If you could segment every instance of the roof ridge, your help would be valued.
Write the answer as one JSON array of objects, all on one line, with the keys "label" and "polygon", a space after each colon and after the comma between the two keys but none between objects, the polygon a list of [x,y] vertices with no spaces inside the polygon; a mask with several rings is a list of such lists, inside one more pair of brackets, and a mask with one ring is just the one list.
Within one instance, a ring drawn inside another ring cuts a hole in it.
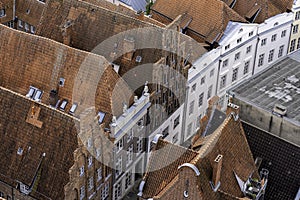
[{"label": "roof ridge", "polygon": [[199,149],[198,154],[190,163],[196,165],[199,161],[200,159],[204,157],[204,156],[210,148],[211,150],[212,144],[215,144],[218,140],[222,132],[222,131],[227,125],[233,117],[232,115],[229,115],[219,127],[215,130],[213,134],[209,135],[211,136],[205,144]]}]

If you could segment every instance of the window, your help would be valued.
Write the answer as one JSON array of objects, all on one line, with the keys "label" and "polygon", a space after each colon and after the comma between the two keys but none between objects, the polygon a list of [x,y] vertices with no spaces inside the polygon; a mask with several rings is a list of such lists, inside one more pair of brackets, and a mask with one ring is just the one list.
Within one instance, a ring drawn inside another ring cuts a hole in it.
[{"label": "window", "polygon": [[80,200],[84,199],[85,195],[85,188],[83,185],[80,189]]},{"label": "window", "polygon": [[283,54],[284,49],[284,45],[282,45],[279,47],[278,58],[282,56]]},{"label": "window", "polygon": [[93,162],[93,157],[91,155],[88,159],[88,167],[90,168],[92,166]]},{"label": "window", "polygon": [[227,59],[223,61],[223,68],[224,68],[228,66],[228,59]]},{"label": "window", "polygon": [[262,66],[264,61],[264,54],[260,54],[259,57],[258,63],[258,67]]},{"label": "window", "polygon": [[249,33],[249,37],[253,35],[253,31],[252,31],[250,32]]},{"label": "window", "polygon": [[25,22],[24,25],[25,23],[25,31],[28,32],[29,30],[29,24]]},{"label": "window", "polygon": [[290,48],[290,52],[294,51],[295,49],[296,38],[295,40],[294,38],[291,42]]},{"label": "window", "polygon": [[[137,123],[137,125],[140,131],[144,126],[144,121],[142,117]],[[164,94],[164,96],[165,96],[165,95]]]},{"label": "window", "polygon": [[132,175],[129,171],[127,174],[126,172],[125,179],[125,190],[127,190],[132,184]]},{"label": "window", "polygon": [[273,34],[275,35],[272,35],[271,39],[271,43],[272,42],[276,41],[277,34]]},{"label": "window", "polygon": [[244,73],[244,75],[248,73],[249,71],[249,67],[250,61],[246,61],[244,65],[243,75]]},{"label": "window", "polygon": [[22,20],[18,20],[18,24],[19,28],[23,28],[23,24]]},{"label": "window", "polygon": [[189,110],[189,114],[190,116],[193,112],[194,108],[194,101],[193,101],[191,102],[190,103]]},{"label": "window", "polygon": [[177,133],[173,136],[172,141],[172,143],[176,143],[178,140],[178,133]]},{"label": "window", "polygon": [[127,155],[126,166],[128,166],[133,160],[133,144],[131,144],[128,148],[126,153]]},{"label": "window", "polygon": [[109,194],[109,183],[107,182],[104,187],[101,191],[101,200],[106,200]]},{"label": "window", "polygon": [[205,79],[206,77],[205,76],[201,78],[201,85],[205,83]]},{"label": "window", "polygon": [[101,155],[101,149],[99,148],[97,149],[96,150],[96,156],[98,159]]},{"label": "window", "polygon": [[273,61],[274,53],[274,49],[270,50],[269,53],[268,62],[272,62]]},{"label": "window", "polygon": [[211,78],[214,74],[214,70],[213,68],[210,72],[210,76]]},{"label": "window", "polygon": [[97,181],[100,181],[102,178],[102,168],[101,167],[97,169]]},{"label": "window", "polygon": [[298,32],[298,25],[294,25],[296,26],[293,26],[293,34],[299,33]]},{"label": "window", "polygon": [[0,191],[0,197],[4,197],[4,193]]},{"label": "window", "polygon": [[165,128],[162,132],[162,137],[163,139],[167,137],[169,134],[169,126]]},{"label": "window", "polygon": [[123,149],[123,138],[121,138],[116,144],[117,152],[118,152]]},{"label": "window", "polygon": [[196,83],[192,86],[191,91],[192,92],[194,92],[196,89]]},{"label": "window", "polygon": [[33,35],[34,34],[36,30],[34,26],[32,26],[30,27],[30,31]]},{"label": "window", "polygon": [[0,9],[0,18],[5,16],[5,9]]},{"label": "window", "polygon": [[127,142],[130,142],[132,140],[133,136],[133,129],[131,128],[127,134]]},{"label": "window", "polygon": [[93,189],[94,185],[94,181],[93,176],[89,178],[89,183],[88,181],[89,189],[89,190]]},{"label": "window", "polygon": [[84,166],[80,167],[80,176],[83,176],[84,174]]},{"label": "window", "polygon": [[143,151],[143,138],[142,137],[138,137],[137,142],[137,152],[139,153]]},{"label": "window", "polygon": [[45,0],[39,0],[40,2],[45,3]]},{"label": "window", "polygon": [[238,38],[240,39],[237,39],[237,44],[239,44],[242,40],[242,38]]},{"label": "window", "polygon": [[72,104],[72,105],[69,111],[69,114],[74,114],[77,108],[78,104],[76,103]]},{"label": "window", "polygon": [[226,84],[226,75],[224,75],[221,77],[220,84],[220,89],[224,88]]},{"label": "window", "polygon": [[90,137],[87,142],[87,147],[90,148],[92,147],[92,139]]},{"label": "window", "polygon": [[121,198],[122,192],[121,182],[117,183],[115,186],[114,195],[114,199],[117,200]]},{"label": "window", "polygon": [[180,121],[179,122],[180,118],[180,114],[179,116],[175,118],[173,128],[174,129],[179,125]]},{"label": "window", "polygon": [[188,136],[192,134],[192,121],[188,126],[187,130],[187,134]]},{"label": "window", "polygon": [[199,96],[198,103],[198,107],[202,106],[203,104],[204,93],[202,92]]},{"label": "window", "polygon": [[230,48],[230,44],[229,44],[225,46],[225,50],[228,50]]},{"label": "window", "polygon": [[239,52],[235,54],[235,61],[239,59],[240,57],[240,52]]},{"label": "window", "polygon": [[300,18],[300,11],[297,11],[295,15],[295,20],[299,20]]},{"label": "window", "polygon": [[207,98],[208,99],[211,97],[212,93],[212,85],[210,85],[208,89]]},{"label": "window", "polygon": [[236,69],[233,69],[232,80],[232,82],[236,81],[238,76],[238,68],[234,68]]},{"label": "window", "polygon": [[252,45],[248,46],[246,50],[246,54],[250,53],[251,51],[252,46],[250,46]]},{"label": "window", "polygon": [[261,40],[261,46],[262,46],[266,45],[267,39],[265,38]]},{"label": "window", "polygon": [[19,155],[22,155],[23,151],[23,150],[20,146],[17,151],[18,156]]},{"label": "window", "polygon": [[118,157],[120,158],[117,158],[115,171],[116,177],[116,178],[121,174],[122,168],[122,157]]},{"label": "window", "polygon": [[68,103],[68,102],[65,98],[60,105],[59,109],[63,111],[64,111]]},{"label": "window", "polygon": [[300,47],[300,38],[298,38],[297,47],[298,50]]},{"label": "window", "polygon": [[286,36],[286,30],[283,30],[281,33],[281,38]]}]

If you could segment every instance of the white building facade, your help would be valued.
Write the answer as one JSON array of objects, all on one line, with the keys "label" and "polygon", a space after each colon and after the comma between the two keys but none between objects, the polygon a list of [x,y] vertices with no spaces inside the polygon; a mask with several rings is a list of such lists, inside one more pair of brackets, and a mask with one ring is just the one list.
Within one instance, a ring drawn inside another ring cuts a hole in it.
[{"label": "white building facade", "polygon": [[293,15],[293,20],[291,32],[290,37],[288,52],[290,53],[300,48],[300,12],[300,0],[294,0],[292,9]]},{"label": "white building facade", "polygon": [[216,95],[220,97],[219,106],[225,109],[228,98],[225,91],[244,80],[249,78],[265,69],[271,64],[284,57],[287,53],[289,41],[289,37],[293,20],[293,13],[282,13],[266,20],[263,24],[250,24],[235,22],[229,22],[223,36],[219,42],[219,47],[208,52],[198,59],[189,70],[187,86],[183,120],[182,137],[181,141],[183,143],[192,137],[197,131],[200,125],[199,121],[206,112],[208,105],[208,101],[212,96]]}]

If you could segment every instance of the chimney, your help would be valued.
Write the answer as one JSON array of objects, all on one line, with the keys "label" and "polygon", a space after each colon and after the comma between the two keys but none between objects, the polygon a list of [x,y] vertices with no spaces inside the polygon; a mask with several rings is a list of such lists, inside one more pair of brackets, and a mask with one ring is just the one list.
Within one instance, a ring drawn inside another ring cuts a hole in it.
[{"label": "chimney", "polygon": [[228,116],[233,113],[234,114],[236,115],[234,116],[238,116],[239,114],[239,106],[236,105],[232,103],[232,99],[233,100],[231,96],[229,99],[229,102],[227,106],[226,115]]},{"label": "chimney", "polygon": [[133,57],[133,55],[135,51],[135,41],[133,37],[127,37],[129,38],[125,38],[123,44],[123,52],[125,52],[124,57],[126,60],[130,60],[131,61]]},{"label": "chimney", "polygon": [[49,104],[53,107],[55,107],[58,100],[58,94],[57,90],[52,90],[50,91],[49,100]]},{"label": "chimney", "polygon": [[71,42],[71,26],[74,24],[70,21],[72,20],[68,20],[63,26],[61,29],[62,34],[63,38],[63,44],[68,45],[66,46],[70,46]]},{"label": "chimney", "polygon": [[38,106],[34,104],[30,107],[27,117],[26,122],[35,126],[39,128],[41,128],[43,124],[44,123],[38,120],[41,108]]},{"label": "chimney", "polygon": [[215,192],[219,187],[220,185],[220,180],[222,164],[223,155],[219,154],[218,155],[213,162],[213,173],[212,180],[211,184],[212,182],[212,187]]}]

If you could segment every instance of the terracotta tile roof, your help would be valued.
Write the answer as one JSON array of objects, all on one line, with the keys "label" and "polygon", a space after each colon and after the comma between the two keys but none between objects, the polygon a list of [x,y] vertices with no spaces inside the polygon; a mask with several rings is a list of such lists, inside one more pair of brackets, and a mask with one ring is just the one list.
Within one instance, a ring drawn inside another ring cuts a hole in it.
[{"label": "terracotta tile roof", "polygon": [[0,85],[26,96],[30,86],[33,86],[43,91],[42,102],[48,104],[50,91],[57,88],[58,82],[61,77],[65,79],[65,83],[63,87],[59,87],[59,100],[67,99],[69,102],[66,109],[67,113],[73,103],[78,103],[78,113],[91,106],[95,105],[96,111],[100,111],[118,116],[122,113],[123,102],[130,104],[130,99],[133,94],[124,81],[112,68],[106,60],[101,56],[77,50],[47,39],[17,31],[0,25],[0,40],[1,50],[0,54],[1,64]]},{"label": "terracotta tile roof", "polygon": [[[196,166],[200,173],[197,177],[197,187],[200,193],[194,194],[189,194],[189,196],[194,195],[190,198],[200,198],[200,194],[203,199],[236,199],[241,198],[244,196],[237,183],[234,172],[238,174],[238,176],[244,180],[248,178],[250,174],[254,172],[253,176],[258,178],[258,175],[251,152],[244,133],[240,120],[235,121],[233,116],[230,114],[215,132],[202,141],[203,145],[196,154],[192,151],[187,149],[185,151],[190,153],[193,152],[192,160],[188,157],[181,157],[177,156],[179,160],[164,168],[160,166],[166,163],[169,155],[173,155],[173,150],[179,148],[171,144],[170,145],[165,152],[158,151],[157,155],[154,153],[150,156],[149,167],[145,176],[145,186],[143,192],[143,198],[149,198],[154,196],[158,199],[163,196],[163,191],[167,192],[165,187],[176,189],[176,180],[179,173],[177,169],[182,163],[190,163]],[[220,179],[221,185],[219,189],[220,192],[213,192],[210,183],[213,169],[212,166],[212,162],[219,154],[223,155],[223,159]],[[164,147],[164,144],[169,144],[160,140],[158,143],[158,148]],[[153,168],[158,169],[158,171],[152,172]]]},{"label": "terracotta tile roof", "polygon": [[[77,132],[74,125],[76,121],[73,118],[39,103],[34,103],[33,101],[6,89],[0,87],[0,118],[0,139],[1,143],[0,148],[1,163],[0,168],[0,179],[12,186],[16,186],[19,181],[25,184],[30,185],[38,168],[43,153],[46,154],[41,165],[42,174],[37,183],[36,190],[30,194],[37,199],[49,199],[44,196],[54,199],[63,199],[64,194],[64,190],[63,186],[67,184],[69,180],[69,175],[68,171],[73,164],[73,153],[77,146]],[[43,122],[42,128],[36,127],[26,121],[27,116],[34,104],[41,109],[38,119]],[[23,151],[21,155],[16,154],[21,147]]]},{"label": "terracotta tile roof", "polygon": [[253,153],[254,158],[258,157],[262,158],[262,162],[259,168],[267,168],[269,171],[268,184],[267,189],[265,195],[265,199],[277,199],[286,200],[295,199],[300,186],[299,179],[300,181],[300,147],[294,144],[284,140],[272,134],[243,121],[242,125],[245,131],[246,135],[250,148]]},{"label": "terracotta tile roof", "polygon": [[172,20],[174,20],[178,15],[187,14],[193,18],[188,27],[188,28],[198,33],[206,41],[210,43],[214,42],[216,38],[222,34],[230,20],[233,21],[246,22],[244,18],[228,7],[224,2],[217,0],[203,0],[193,1],[189,0],[185,1],[175,0],[157,0],[154,4],[152,8],[153,14],[153,18],[159,20],[156,13],[158,13]]},{"label": "terracotta tile roof", "polygon": [[[276,15],[287,11],[292,9],[291,8],[293,3],[293,0],[267,0],[269,1],[261,0],[237,0],[233,8],[232,9],[234,10],[240,15],[245,18],[245,19],[250,18],[260,9],[260,11],[254,21],[256,23],[261,23],[265,21],[266,19]],[[229,5],[230,5],[230,1],[228,1],[222,0]]]},{"label": "terracotta tile roof", "polygon": [[156,195],[168,185],[178,174],[178,167],[183,164],[192,160],[197,154],[196,152],[170,143],[166,141],[160,139],[157,144],[155,148],[151,153],[150,159],[148,163],[147,172],[144,178],[146,182],[143,192],[143,198],[150,198]]}]

